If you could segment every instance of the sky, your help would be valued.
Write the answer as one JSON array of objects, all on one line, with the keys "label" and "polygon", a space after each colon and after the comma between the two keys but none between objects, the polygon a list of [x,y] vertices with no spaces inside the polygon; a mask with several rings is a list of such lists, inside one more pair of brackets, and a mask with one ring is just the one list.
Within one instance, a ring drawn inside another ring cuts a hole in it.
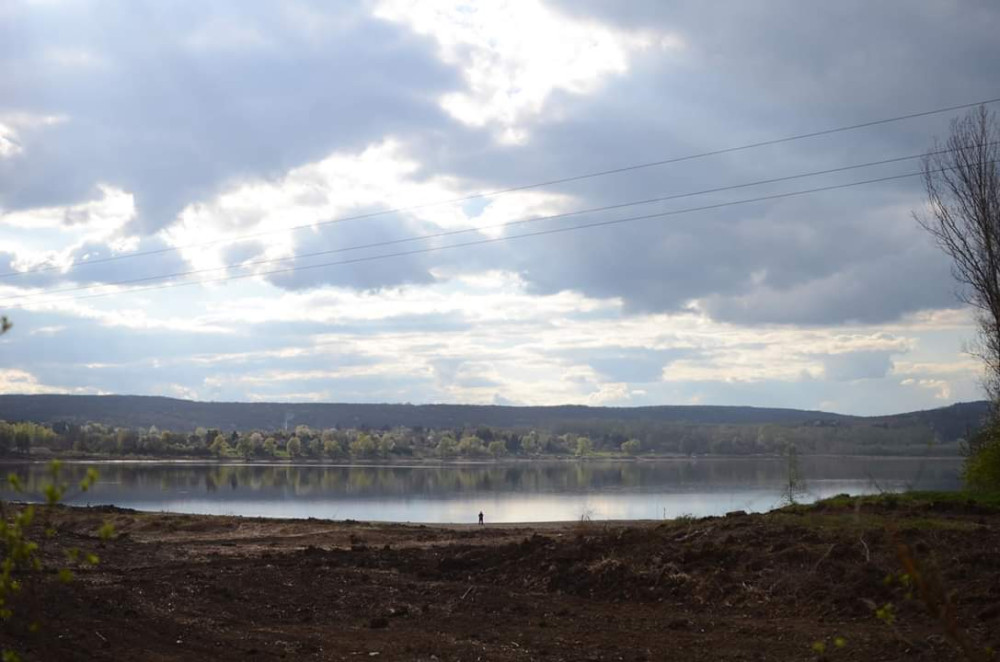
[{"label": "sky", "polygon": [[913,218],[926,204],[918,177],[919,156],[945,135],[958,110],[788,141],[780,139],[1000,97],[1000,6],[986,0],[845,0],[835,3],[630,0],[369,1],[247,0],[7,0],[0,4],[0,310],[15,326],[0,338],[0,393],[144,394],[219,401],[383,402],[625,406],[698,404],[788,407],[873,416],[981,399],[980,368],[967,349],[976,336],[971,314],[959,304],[948,260]]}]

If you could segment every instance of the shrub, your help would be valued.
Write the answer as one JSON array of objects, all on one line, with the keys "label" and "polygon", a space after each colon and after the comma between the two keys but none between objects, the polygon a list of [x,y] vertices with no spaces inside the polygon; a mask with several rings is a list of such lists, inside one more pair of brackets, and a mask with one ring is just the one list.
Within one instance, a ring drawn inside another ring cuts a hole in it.
[{"label": "shrub", "polygon": [[[7,623],[14,616],[13,599],[23,590],[25,583],[40,581],[43,577],[42,549],[46,539],[52,538],[57,532],[50,520],[53,508],[64,499],[70,486],[61,480],[61,462],[53,461],[49,466],[49,482],[43,487],[44,501],[41,521],[37,519],[38,511],[35,505],[27,504],[17,508],[4,500],[0,500],[0,622]],[[96,555],[74,547],[64,550],[68,565],[81,567],[98,564],[99,560]],[[86,492],[95,484],[98,476],[96,470],[90,468],[77,487],[80,492]],[[56,573],[57,580],[61,582],[73,581],[73,573],[70,567],[59,567]],[[17,493],[23,492],[25,488],[16,474],[10,473],[7,479],[10,488]],[[21,659],[16,650],[2,649],[0,656],[4,662],[15,662]],[[106,540],[115,534],[113,527],[108,521],[97,531],[101,539]],[[28,631],[35,632],[42,626],[36,621],[31,621]],[[43,538],[32,538],[40,532]]]},{"label": "shrub", "polygon": [[972,437],[969,443],[968,450],[963,470],[963,478],[968,487],[978,490],[991,491],[1000,490],[1000,422],[991,422],[986,425]]},{"label": "shrub", "polygon": [[354,441],[349,446],[351,455],[357,457],[373,457],[377,452],[378,446],[375,440],[369,435],[365,433],[360,433]]},{"label": "shrub", "polygon": [[642,448],[641,442],[637,439],[631,439],[621,443],[621,449],[625,454],[633,456],[637,455],[641,452]]}]

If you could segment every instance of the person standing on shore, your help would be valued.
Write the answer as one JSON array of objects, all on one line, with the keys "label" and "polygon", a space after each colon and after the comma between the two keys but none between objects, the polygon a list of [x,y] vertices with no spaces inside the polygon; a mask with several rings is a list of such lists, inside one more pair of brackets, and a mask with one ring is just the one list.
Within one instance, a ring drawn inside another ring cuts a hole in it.
[{"label": "person standing on shore", "polygon": [[482,526],[484,525],[484,515],[482,511],[480,511],[478,517],[478,524]]}]

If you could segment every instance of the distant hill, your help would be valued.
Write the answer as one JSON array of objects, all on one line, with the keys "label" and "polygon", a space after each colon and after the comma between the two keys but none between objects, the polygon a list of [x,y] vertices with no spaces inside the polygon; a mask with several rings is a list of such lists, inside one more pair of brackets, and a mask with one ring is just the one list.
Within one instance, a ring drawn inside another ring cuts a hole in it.
[{"label": "distant hill", "polygon": [[904,413],[890,416],[872,417],[863,419],[876,426],[882,424],[892,428],[915,426],[926,426],[932,429],[941,440],[948,441],[965,437],[969,432],[979,428],[989,409],[989,404],[986,400],[968,403],[959,403],[942,408]]},{"label": "distant hill", "polygon": [[154,396],[0,395],[0,420],[15,421],[28,420],[41,423],[70,422],[97,422],[116,426],[143,427],[154,425],[162,429],[185,431],[201,427],[229,430],[272,429],[303,424],[315,428],[342,427],[397,427],[450,428],[484,426],[511,428],[552,428],[565,425],[604,424],[617,422],[680,423],[703,425],[762,425],[769,424],[829,427],[871,426],[889,428],[919,426],[929,428],[942,441],[953,441],[978,426],[987,410],[986,402],[962,403],[938,409],[877,417],[854,417],[825,412],[789,409],[725,406],[592,407],[580,406],[525,407],[515,406],[312,403],[258,403],[202,402]]}]

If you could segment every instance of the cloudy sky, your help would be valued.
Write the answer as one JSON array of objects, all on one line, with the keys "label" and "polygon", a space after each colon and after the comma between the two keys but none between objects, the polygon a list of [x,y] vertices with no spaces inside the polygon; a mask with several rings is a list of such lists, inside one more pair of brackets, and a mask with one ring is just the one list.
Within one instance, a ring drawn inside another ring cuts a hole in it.
[{"label": "cloudy sky", "polygon": [[987,0],[801,2],[796,0],[737,1],[307,1],[7,0],[0,4],[0,309],[16,326],[0,339],[0,393],[151,393],[197,399],[615,405],[746,404],[878,415],[980,398],[978,364],[963,351],[974,335],[968,312],[958,306],[947,260],[911,218],[924,202],[919,179],[909,177],[753,202],[756,198],[914,173],[919,162],[906,160],[750,186],[744,184],[918,155],[945,133],[956,111],[549,185],[537,184],[1000,97],[1000,7]]}]

